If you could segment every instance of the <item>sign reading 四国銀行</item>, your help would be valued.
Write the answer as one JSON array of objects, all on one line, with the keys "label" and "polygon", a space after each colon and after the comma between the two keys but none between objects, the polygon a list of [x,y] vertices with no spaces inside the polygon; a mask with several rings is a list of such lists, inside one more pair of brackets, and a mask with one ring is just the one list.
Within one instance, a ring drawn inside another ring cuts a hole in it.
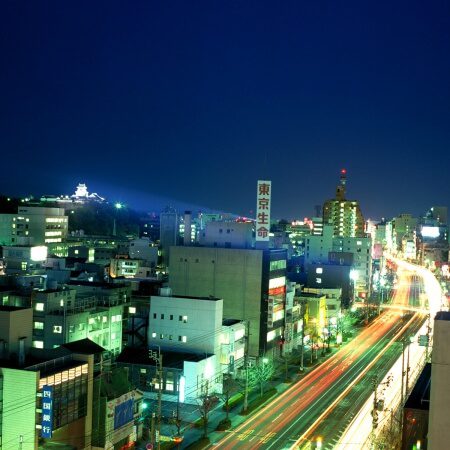
[{"label": "sign reading \u56db\u56fd\u9280\u884c", "polygon": [[53,418],[53,386],[44,385],[42,392],[42,409],[41,432],[41,437],[46,438],[52,438]]},{"label": "sign reading \u56db\u56fd\u9280\u884c", "polygon": [[258,180],[257,187],[257,194],[256,217],[256,241],[269,241],[270,223],[271,195],[271,181],[265,180]]}]

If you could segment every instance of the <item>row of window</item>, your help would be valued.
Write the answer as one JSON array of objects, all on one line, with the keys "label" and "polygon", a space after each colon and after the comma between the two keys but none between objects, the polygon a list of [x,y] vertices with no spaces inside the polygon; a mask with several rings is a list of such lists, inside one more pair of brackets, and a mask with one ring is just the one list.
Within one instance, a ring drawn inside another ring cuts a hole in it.
[{"label": "row of window", "polygon": [[[163,339],[166,338],[169,340],[174,340],[174,335],[171,334],[165,335],[162,333],[159,334],[159,339]],[[179,334],[178,339],[178,341],[183,343],[187,342],[187,336],[180,336]],[[156,338],[157,337],[157,333],[155,332],[152,333],[152,338]]]},{"label": "row of window", "polygon": [[[182,323],[187,323],[188,319],[188,316],[184,315],[185,316],[179,315],[178,318],[178,320],[184,322]],[[163,320],[165,319],[165,314],[160,314],[160,319]],[[170,314],[172,315],[169,315],[169,320],[174,320],[174,315]],[[153,313],[153,319],[157,319],[157,313]]]}]

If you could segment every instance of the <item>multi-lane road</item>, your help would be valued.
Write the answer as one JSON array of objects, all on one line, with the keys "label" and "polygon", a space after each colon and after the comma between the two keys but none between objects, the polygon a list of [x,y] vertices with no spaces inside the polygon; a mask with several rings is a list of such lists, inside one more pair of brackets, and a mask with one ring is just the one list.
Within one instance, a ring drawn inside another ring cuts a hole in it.
[{"label": "multi-lane road", "polygon": [[[418,313],[407,314],[403,311],[388,310],[384,312],[353,340],[251,417],[247,421],[228,433],[218,441],[212,444],[215,448],[226,449],[266,449],[279,450],[287,448],[310,448],[311,444],[319,437],[323,440],[322,448],[334,448],[344,430],[372,392],[372,380],[375,375],[381,379],[401,353],[402,347],[399,343],[405,334],[417,331],[425,319],[424,315]],[[396,291],[393,297],[393,303],[404,306],[412,304],[418,299],[416,288],[412,289],[412,273],[406,270],[401,270]],[[355,448],[361,448],[360,443],[355,443]]]}]

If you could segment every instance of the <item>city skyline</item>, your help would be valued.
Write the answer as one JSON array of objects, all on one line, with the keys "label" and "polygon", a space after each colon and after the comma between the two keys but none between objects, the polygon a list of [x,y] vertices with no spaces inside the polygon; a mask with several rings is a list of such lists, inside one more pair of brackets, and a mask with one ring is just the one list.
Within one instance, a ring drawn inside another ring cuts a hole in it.
[{"label": "city skyline", "polygon": [[390,217],[405,211],[417,215],[434,205],[448,205],[449,189],[445,174],[449,161],[450,90],[447,82],[450,69],[449,5],[425,5],[416,1],[403,5],[377,4],[376,8],[356,2],[343,6],[327,4],[288,4],[278,8],[267,3],[223,5],[217,3],[188,6],[181,2],[170,5],[139,3],[123,11],[117,2],[85,6],[5,4],[3,10],[5,19],[0,46],[7,68],[0,74],[2,99],[0,146],[10,155],[0,183],[0,191],[7,195],[70,193],[77,182],[86,182],[93,190],[151,211],[154,198],[247,215],[253,210],[256,179],[270,179],[273,183],[273,217],[295,218],[312,215],[315,206],[333,197],[339,170],[345,166],[349,173],[348,198],[359,201],[365,218]]}]

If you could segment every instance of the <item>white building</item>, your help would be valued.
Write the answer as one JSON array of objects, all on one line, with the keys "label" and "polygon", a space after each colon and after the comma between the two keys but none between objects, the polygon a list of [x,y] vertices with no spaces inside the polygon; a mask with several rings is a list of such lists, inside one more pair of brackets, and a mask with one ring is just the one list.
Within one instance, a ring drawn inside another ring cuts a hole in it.
[{"label": "white building", "polygon": [[13,220],[13,225],[12,238],[14,244],[26,243],[28,244],[39,245],[62,242],[66,239],[68,231],[68,218],[65,214],[64,208],[37,207],[27,206],[22,207],[18,206],[18,215]]},{"label": "white building", "polygon": [[184,352],[213,354],[218,353],[223,316],[223,300],[218,298],[169,296],[152,296],[150,303],[149,332],[149,347],[156,346],[169,350],[178,349]]},{"label": "white building", "polygon": [[[192,297],[174,296],[168,291],[166,296],[152,296],[150,303],[149,336],[149,347],[154,348],[158,346],[164,351],[195,354],[204,357],[194,361],[184,361],[184,375],[186,382],[186,391],[193,390],[188,386],[196,385],[198,372],[206,372],[211,380],[211,388],[220,393],[222,376],[226,372],[233,374],[243,364],[245,347],[245,326],[240,320],[223,320],[223,299],[211,297]],[[201,395],[198,391],[196,395]]]},{"label": "white building", "polygon": [[244,222],[238,222],[234,220],[229,220],[225,221],[212,221],[207,223],[205,229],[201,232],[200,239],[200,244],[205,246],[212,247],[239,248],[252,248],[254,243],[253,240],[253,230],[254,226],[252,222],[248,221]]}]

